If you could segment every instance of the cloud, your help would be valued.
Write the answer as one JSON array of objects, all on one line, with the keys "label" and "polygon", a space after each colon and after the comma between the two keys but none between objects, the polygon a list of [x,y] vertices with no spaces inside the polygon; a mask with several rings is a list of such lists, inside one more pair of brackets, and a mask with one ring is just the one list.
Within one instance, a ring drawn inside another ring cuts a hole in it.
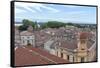
[{"label": "cloud", "polygon": [[50,7],[42,6],[44,8],[52,11],[53,12],[59,12],[61,11]]},{"label": "cloud", "polygon": [[[19,9],[18,11],[18,13],[20,10],[23,10],[17,7],[21,7],[24,8],[25,10],[22,11],[29,11],[33,13],[36,13],[38,10],[40,12],[44,11],[44,10],[42,10],[41,8],[44,8],[46,10],[50,11],[50,12],[53,12],[53,13],[59,12],[60,11],[54,8],[51,7],[48,7],[45,4],[38,4],[38,3],[19,3],[19,2],[17,2],[15,3],[15,7],[16,9]],[[33,7],[31,8],[31,7]],[[16,12],[17,12],[17,11]]]},{"label": "cloud", "polygon": [[22,10],[23,9],[17,8],[20,7],[21,7],[25,9],[25,10],[22,11],[28,11],[26,10],[33,12],[34,14],[35,11],[30,8],[29,7],[27,3],[21,3],[15,2],[15,9],[16,13],[18,9],[20,10],[18,12]]},{"label": "cloud", "polygon": [[60,6],[51,4],[44,4],[34,3],[30,3],[16,2],[15,5],[16,14],[15,17],[17,22],[17,20],[20,21],[23,19],[27,19],[39,21],[55,20],[62,21],[66,21],[64,22],[69,21],[73,21],[88,22],[92,22],[96,20],[94,20],[95,14],[95,13],[94,9],[89,8],[91,7],[77,6],[66,5],[62,6],[64,5]]}]

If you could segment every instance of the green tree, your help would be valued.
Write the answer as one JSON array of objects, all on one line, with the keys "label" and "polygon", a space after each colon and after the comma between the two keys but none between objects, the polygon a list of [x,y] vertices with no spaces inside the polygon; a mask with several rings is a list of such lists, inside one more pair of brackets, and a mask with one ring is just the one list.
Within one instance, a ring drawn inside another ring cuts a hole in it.
[{"label": "green tree", "polygon": [[47,23],[43,23],[43,25],[42,23],[40,27],[43,28],[41,29],[48,28]]},{"label": "green tree", "polygon": [[65,23],[56,21],[49,21],[46,23],[47,27],[54,28],[64,27],[65,25]]},{"label": "green tree", "polygon": [[35,22],[32,21],[27,19],[25,19],[22,21],[24,27],[25,26],[29,26],[29,25],[33,26],[34,29],[35,27]]},{"label": "green tree", "polygon": [[22,23],[24,25],[19,26],[19,30],[23,30],[22,31],[27,29],[29,25],[31,25],[34,29],[36,25],[37,26],[36,22],[30,21],[32,20],[24,19],[23,18]]}]

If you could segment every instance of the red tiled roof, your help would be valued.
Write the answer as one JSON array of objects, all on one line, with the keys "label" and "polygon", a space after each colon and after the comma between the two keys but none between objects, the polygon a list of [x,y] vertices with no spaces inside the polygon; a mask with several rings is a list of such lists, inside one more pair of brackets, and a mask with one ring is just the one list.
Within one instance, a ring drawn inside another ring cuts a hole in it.
[{"label": "red tiled roof", "polygon": [[45,43],[50,37],[51,39],[50,35],[47,34],[43,32],[39,32],[38,31],[34,32],[35,34],[35,39],[37,46],[41,46],[40,45]]},{"label": "red tiled roof", "polygon": [[[60,46],[57,47],[60,47],[70,49],[72,50],[77,49],[78,41],[77,40],[73,40],[67,41],[69,40],[64,40],[61,39],[57,41],[60,43]],[[87,47],[88,49],[92,46],[94,42],[92,42],[88,40],[87,41]],[[90,34],[88,37],[92,38],[91,37]]]},{"label": "red tiled roof", "polygon": [[90,33],[88,32],[81,32],[80,35],[80,39],[87,39],[89,37]]},{"label": "red tiled roof", "polygon": [[77,41],[71,41],[73,42],[64,41],[66,42],[62,42],[62,47],[69,49],[72,49],[73,50],[77,48]]},{"label": "red tiled roof", "polygon": [[42,55],[45,56],[50,59],[54,61],[58,64],[59,63],[68,63],[68,61],[67,60],[63,60],[63,59],[58,57],[51,54],[50,54],[44,50],[35,48],[31,48],[32,50],[37,52]]},{"label": "red tiled roof", "polygon": [[43,64],[41,65],[46,64],[55,64],[64,63],[68,63],[68,61],[53,55],[49,54],[49,53],[44,51],[44,50],[36,48],[30,47],[24,47],[26,48],[19,47],[21,48],[16,49],[15,54],[15,66],[19,66],[30,65],[39,65]]},{"label": "red tiled roof", "polygon": [[58,43],[59,41],[61,45],[59,47],[70,49],[74,50],[75,49],[77,48],[77,42],[78,44],[77,40],[69,40],[71,41],[63,40],[59,40]]}]

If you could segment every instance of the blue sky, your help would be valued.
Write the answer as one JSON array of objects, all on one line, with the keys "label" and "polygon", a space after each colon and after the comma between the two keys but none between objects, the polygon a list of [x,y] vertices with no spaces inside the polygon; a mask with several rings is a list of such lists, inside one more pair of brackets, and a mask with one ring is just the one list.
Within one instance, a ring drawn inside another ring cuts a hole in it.
[{"label": "blue sky", "polygon": [[15,20],[16,22],[20,22],[24,19],[28,19],[34,21],[40,22],[53,21],[61,21],[66,23],[67,22],[84,23],[88,23],[95,24],[96,22],[96,7],[91,7],[81,6],[65,5],[45,4],[33,3],[29,3],[15,2]]}]

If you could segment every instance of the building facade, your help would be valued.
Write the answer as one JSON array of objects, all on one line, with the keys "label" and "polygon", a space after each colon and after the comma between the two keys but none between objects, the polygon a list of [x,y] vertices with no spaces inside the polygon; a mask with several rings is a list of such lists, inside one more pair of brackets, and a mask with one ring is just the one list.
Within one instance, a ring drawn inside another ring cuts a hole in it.
[{"label": "building facade", "polygon": [[24,46],[28,45],[35,46],[35,36],[33,32],[33,28],[34,27],[30,26],[27,28],[27,31],[23,31],[20,33],[21,39],[21,45],[25,45]]},{"label": "building facade", "polygon": [[86,62],[95,61],[96,59],[96,42],[94,41],[90,42],[92,41],[89,41],[89,38],[90,34],[88,33],[82,32],[84,33],[80,33],[79,36],[79,37],[76,41],[72,41],[66,42],[68,41],[62,41],[62,40],[57,43],[59,44],[56,44],[55,49],[55,55],[62,58],[66,60],[70,60],[68,61],[72,63],[73,62]]},{"label": "building facade", "polygon": [[[26,31],[17,32],[19,31],[17,30],[15,30],[15,42],[16,40],[20,42],[19,45],[20,46],[27,46],[28,45],[35,46],[35,36],[33,32],[33,27],[31,26],[29,26]],[[15,44],[16,46],[16,43]]]}]

